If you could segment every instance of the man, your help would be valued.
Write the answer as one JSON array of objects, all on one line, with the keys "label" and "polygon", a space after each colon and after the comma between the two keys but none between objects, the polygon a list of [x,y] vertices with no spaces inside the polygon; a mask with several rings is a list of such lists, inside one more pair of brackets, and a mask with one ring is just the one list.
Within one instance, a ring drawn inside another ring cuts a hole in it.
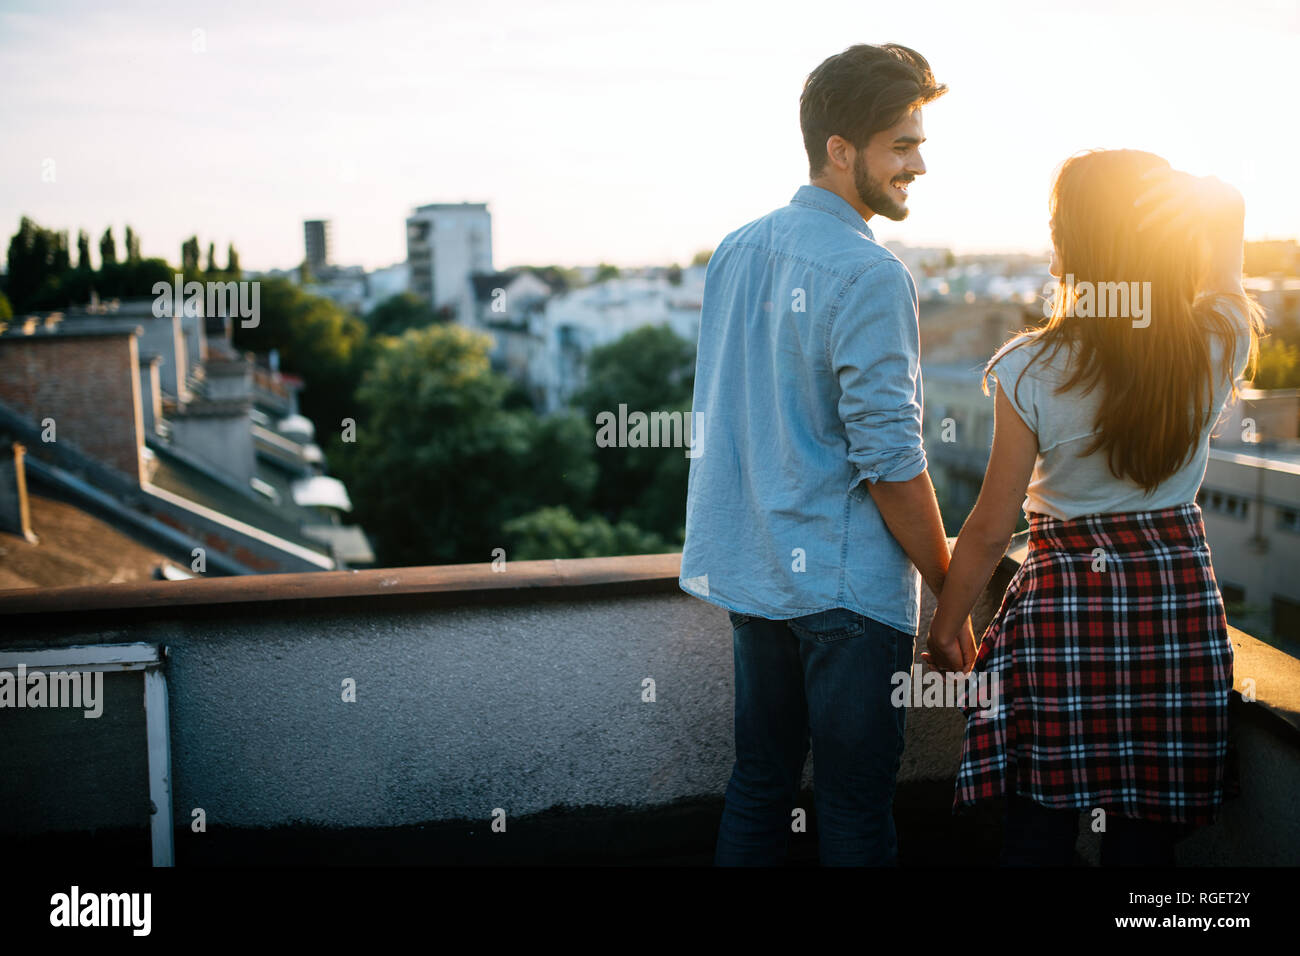
[{"label": "man", "polygon": [[[715,861],[718,865],[772,865],[784,860],[794,805],[811,739],[821,862],[828,865],[887,865],[898,860],[891,806],[903,744],[905,710],[890,705],[891,675],[911,669],[918,626],[920,576],[938,594],[950,557],[921,439],[922,391],[916,292],[910,274],[896,257],[876,241],[866,221],[878,214],[899,222],[907,216],[908,185],[925,172],[921,107],[944,93],[923,57],[906,47],[856,45],[822,63],[806,80],[799,113],[812,181],[798,190],[790,204],[730,233],[714,252],[708,267],[699,336],[693,410],[702,414],[703,451],[691,460],[680,585],[686,591],[728,609],[733,627],[736,761],[727,790]],[[968,620],[964,633],[924,656],[935,665],[968,670],[976,652]]]}]

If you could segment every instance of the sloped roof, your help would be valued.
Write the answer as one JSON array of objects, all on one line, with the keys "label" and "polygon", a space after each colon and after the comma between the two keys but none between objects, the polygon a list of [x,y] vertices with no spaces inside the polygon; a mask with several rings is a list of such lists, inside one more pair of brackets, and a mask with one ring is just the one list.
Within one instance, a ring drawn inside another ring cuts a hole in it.
[{"label": "sloped roof", "polygon": [[491,299],[495,289],[506,287],[520,274],[518,270],[508,270],[503,272],[473,274],[471,278],[476,300],[481,301],[487,301]]},{"label": "sloped roof", "polygon": [[30,543],[18,535],[0,532],[0,589],[104,584],[153,580],[156,567],[175,564],[163,554],[72,504],[34,494],[28,494],[32,528],[38,538],[38,543]]},{"label": "sloped roof", "polygon": [[279,504],[241,493],[186,462],[162,445],[149,442],[157,457],[158,465],[150,484],[325,556],[329,556],[328,548],[301,533],[301,524],[320,522],[319,514],[298,505],[292,495],[292,481],[278,469],[258,463],[257,476],[276,490],[280,499]]}]

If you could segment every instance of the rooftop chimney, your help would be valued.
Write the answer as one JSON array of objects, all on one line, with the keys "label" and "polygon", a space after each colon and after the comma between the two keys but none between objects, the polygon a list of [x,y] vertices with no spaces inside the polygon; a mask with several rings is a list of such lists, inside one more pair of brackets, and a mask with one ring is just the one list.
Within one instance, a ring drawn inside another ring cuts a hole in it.
[{"label": "rooftop chimney", "polygon": [[140,354],[138,365],[140,378],[141,401],[143,424],[146,434],[162,434],[161,422],[162,418],[162,399],[159,369],[163,358],[156,354]]},{"label": "rooftop chimney", "polygon": [[42,432],[43,441],[69,441],[86,454],[138,481],[142,479],[141,458],[144,436],[137,340],[138,326],[97,331],[60,329],[38,334],[16,334],[11,330],[0,337],[0,400],[23,412]]},{"label": "rooftop chimney", "polygon": [[25,478],[24,445],[14,442],[6,453],[0,456],[0,531],[19,535],[32,544],[37,543],[37,538],[31,527],[29,505]]}]

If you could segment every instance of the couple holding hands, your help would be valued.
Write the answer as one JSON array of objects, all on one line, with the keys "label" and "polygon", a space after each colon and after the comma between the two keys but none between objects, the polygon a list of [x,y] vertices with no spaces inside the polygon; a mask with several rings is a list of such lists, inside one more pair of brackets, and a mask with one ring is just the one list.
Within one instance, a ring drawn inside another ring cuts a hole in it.
[{"label": "couple holding hands", "polygon": [[[787,204],[724,238],[708,265],[699,336],[693,410],[706,416],[710,452],[691,461],[680,587],[731,612],[735,677],[735,757],[715,854],[718,865],[772,865],[783,861],[803,767],[811,745],[821,862],[828,865],[893,865],[898,859],[892,804],[903,748],[906,709],[891,701],[894,675],[911,670],[918,635],[921,580],[938,598],[922,658],[935,670],[996,677],[1001,706],[968,709],[954,802],[956,813],[987,799],[1005,802],[1004,865],[1069,865],[1082,811],[1104,810],[1103,865],[1169,865],[1178,838],[1214,820],[1223,795],[1233,654],[1197,500],[1213,425],[1256,361],[1263,314],[1242,289],[1243,201],[1231,186],[1174,171],[1159,156],[1125,149],[1072,156],[1058,169],[1049,201],[1056,296],[1046,323],[1013,336],[987,360],[982,380],[996,379],[994,438],[979,497],[950,553],[923,449],[918,297],[908,269],[870,232],[871,217],[906,218],[909,184],[924,173],[922,108],[945,92],[920,53],[890,44],[853,46],[816,67],[804,85],[799,112],[811,178]],[[1029,524],[1028,552],[977,646],[969,615],[1004,553],[1023,509]],[[1129,288],[1147,296],[1138,314]],[[1073,306],[1095,290],[1091,309]]]}]

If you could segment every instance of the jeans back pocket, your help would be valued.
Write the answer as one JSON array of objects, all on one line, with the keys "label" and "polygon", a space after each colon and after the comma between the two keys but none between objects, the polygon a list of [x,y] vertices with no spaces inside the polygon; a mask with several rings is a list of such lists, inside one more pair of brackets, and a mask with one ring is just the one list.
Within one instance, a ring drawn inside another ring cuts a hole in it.
[{"label": "jeans back pocket", "polygon": [[756,619],[754,615],[749,615],[731,611],[728,611],[728,613],[733,629],[738,629],[751,621]]},{"label": "jeans back pocket", "polygon": [[786,622],[797,635],[825,643],[861,635],[865,633],[866,619],[860,614],[845,608],[835,608],[791,619]]}]

